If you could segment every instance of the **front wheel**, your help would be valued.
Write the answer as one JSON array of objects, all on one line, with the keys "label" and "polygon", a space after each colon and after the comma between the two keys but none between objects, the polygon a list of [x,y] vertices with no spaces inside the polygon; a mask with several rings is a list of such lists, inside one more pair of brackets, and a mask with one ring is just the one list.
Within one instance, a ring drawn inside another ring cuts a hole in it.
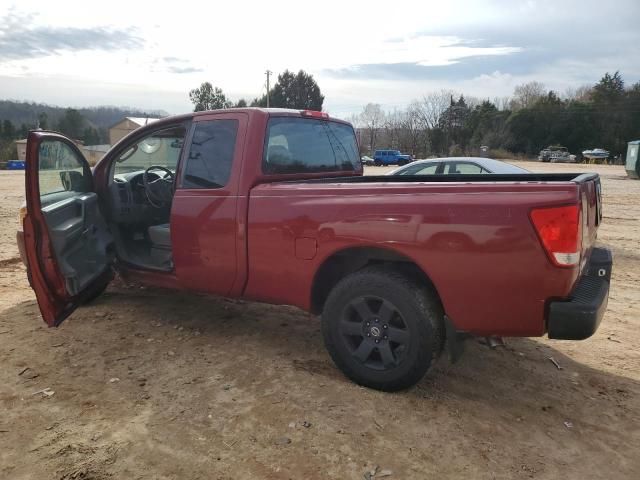
[{"label": "front wheel", "polygon": [[383,391],[396,391],[410,387],[419,381],[441,354],[444,340],[443,325],[443,310],[435,295],[427,288],[419,285],[400,273],[380,267],[369,267],[345,277],[332,290],[326,302],[322,316],[322,327],[325,344],[334,362],[346,376],[358,384]]}]

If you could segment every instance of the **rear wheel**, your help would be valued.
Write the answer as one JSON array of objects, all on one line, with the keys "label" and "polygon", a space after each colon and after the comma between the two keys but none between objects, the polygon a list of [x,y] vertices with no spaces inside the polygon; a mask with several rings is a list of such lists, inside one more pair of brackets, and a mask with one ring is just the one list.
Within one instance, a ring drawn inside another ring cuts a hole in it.
[{"label": "rear wheel", "polygon": [[442,351],[444,337],[443,330],[443,311],[435,295],[427,288],[419,285],[403,274],[380,267],[369,267],[346,277],[335,286],[325,304],[322,319],[322,327],[325,344],[333,360],[346,376],[361,385],[384,391],[394,391],[410,387],[419,381],[437,359]]}]

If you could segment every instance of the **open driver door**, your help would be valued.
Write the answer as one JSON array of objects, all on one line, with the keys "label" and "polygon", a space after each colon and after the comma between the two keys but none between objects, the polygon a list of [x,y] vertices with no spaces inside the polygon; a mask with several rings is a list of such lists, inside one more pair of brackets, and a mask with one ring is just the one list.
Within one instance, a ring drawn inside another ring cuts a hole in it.
[{"label": "open driver door", "polygon": [[69,139],[59,134],[45,131],[32,131],[28,135],[25,179],[27,212],[23,221],[25,250],[29,280],[34,291],[44,321],[50,326],[57,326],[82,303],[100,294],[106,287],[112,277],[111,263],[114,257],[111,235],[99,207],[91,169],[77,146]]}]

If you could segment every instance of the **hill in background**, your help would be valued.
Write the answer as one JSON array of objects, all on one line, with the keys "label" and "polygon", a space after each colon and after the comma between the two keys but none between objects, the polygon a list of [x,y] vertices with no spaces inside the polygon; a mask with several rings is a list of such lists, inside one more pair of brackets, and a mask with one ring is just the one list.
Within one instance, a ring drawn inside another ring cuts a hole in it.
[{"label": "hill in background", "polygon": [[[18,130],[23,123],[31,128],[37,124],[39,116],[43,113],[46,115],[50,128],[59,123],[69,108],[29,102],[21,102],[9,100],[0,100],[0,121],[9,120]],[[161,110],[145,111],[137,108],[106,106],[91,107],[74,109],[93,127],[99,129],[108,128],[126,116],[145,117],[143,116],[158,117],[168,116],[168,113]]]},{"label": "hill in background", "polygon": [[9,100],[0,100],[0,161],[15,159],[17,154],[15,140],[25,138],[29,130],[39,127],[45,129],[58,131],[73,139],[81,140],[86,145],[109,144],[108,128],[127,116],[144,117],[163,117],[169,115],[162,110],[145,111],[136,108],[104,106],[81,108],[76,109],[29,102],[21,102]]}]

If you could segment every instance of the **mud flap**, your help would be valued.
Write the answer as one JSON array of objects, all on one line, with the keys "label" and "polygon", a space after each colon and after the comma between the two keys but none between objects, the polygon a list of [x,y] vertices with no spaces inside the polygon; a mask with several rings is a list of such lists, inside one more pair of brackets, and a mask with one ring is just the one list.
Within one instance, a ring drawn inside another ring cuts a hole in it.
[{"label": "mud flap", "polygon": [[455,326],[448,316],[444,315],[445,331],[446,348],[448,353],[449,359],[452,364],[457,362],[464,352],[464,341],[470,336],[465,332],[460,332],[456,330]]}]

